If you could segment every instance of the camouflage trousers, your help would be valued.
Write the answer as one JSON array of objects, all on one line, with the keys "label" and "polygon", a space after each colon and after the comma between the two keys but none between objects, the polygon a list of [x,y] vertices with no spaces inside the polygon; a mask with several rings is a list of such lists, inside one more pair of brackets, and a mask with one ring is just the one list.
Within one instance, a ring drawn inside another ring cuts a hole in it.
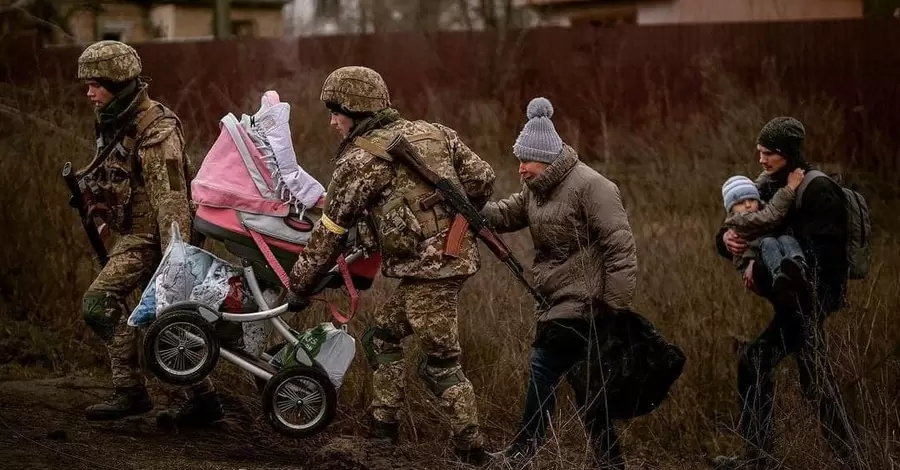
[{"label": "camouflage trousers", "polygon": [[[160,253],[156,250],[133,250],[113,254],[84,295],[82,308],[85,322],[106,344],[110,360],[113,387],[122,388],[143,386],[138,357],[139,338],[136,329],[126,324],[129,314],[124,299],[132,292],[147,285],[161,258]],[[191,393],[196,394],[214,390],[211,380],[207,377],[202,382],[191,387]],[[165,386],[171,389],[175,386]]]},{"label": "camouflage trousers", "polygon": [[458,336],[458,294],[467,277],[437,280],[403,279],[387,303],[375,314],[375,327],[368,332],[363,342],[374,369],[373,378],[374,398],[371,405],[374,420],[386,423],[397,423],[405,395],[404,376],[406,365],[401,344],[402,339],[413,333],[418,338],[425,356],[419,364],[419,374],[428,388],[437,398],[442,411],[448,419],[455,446],[464,450],[483,446],[483,438],[479,429],[475,394],[472,384],[464,375],[459,360],[461,352]]}]

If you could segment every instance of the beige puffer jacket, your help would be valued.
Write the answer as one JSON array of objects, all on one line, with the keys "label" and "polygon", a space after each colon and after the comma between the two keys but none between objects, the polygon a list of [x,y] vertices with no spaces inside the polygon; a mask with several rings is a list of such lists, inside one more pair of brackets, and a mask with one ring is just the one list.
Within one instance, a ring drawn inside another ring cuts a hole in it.
[{"label": "beige puffer jacket", "polygon": [[631,308],[636,283],[637,259],[634,238],[617,186],[612,182],[579,160],[574,149],[566,145],[561,155],[538,177],[524,185],[522,191],[500,201],[488,203],[481,213],[501,232],[510,232],[529,227],[534,242],[535,252],[532,270],[536,290],[550,302],[549,310],[539,312],[539,321],[581,317],[587,313],[609,307],[618,309]]}]

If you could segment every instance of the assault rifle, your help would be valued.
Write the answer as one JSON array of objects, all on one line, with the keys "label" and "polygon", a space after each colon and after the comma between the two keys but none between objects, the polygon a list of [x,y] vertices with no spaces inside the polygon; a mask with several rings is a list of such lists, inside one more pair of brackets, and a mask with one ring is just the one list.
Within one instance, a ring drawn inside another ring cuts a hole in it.
[{"label": "assault rifle", "polygon": [[93,219],[88,212],[87,205],[82,192],[73,171],[71,162],[66,162],[62,171],[62,175],[71,194],[69,205],[78,209],[82,224],[92,247],[96,254],[101,267],[105,266],[108,260],[108,254],[97,227]]},{"label": "assault rifle", "polygon": [[471,203],[465,194],[460,192],[448,179],[441,177],[427,167],[415,148],[401,135],[397,135],[387,147],[386,153],[394,159],[406,165],[427,182],[437,189],[436,197],[446,205],[450,212],[463,217],[478,239],[482,240],[488,247],[510,270],[543,308],[549,304],[530,284],[524,276],[524,269],[514,256],[509,248],[482,214]]}]

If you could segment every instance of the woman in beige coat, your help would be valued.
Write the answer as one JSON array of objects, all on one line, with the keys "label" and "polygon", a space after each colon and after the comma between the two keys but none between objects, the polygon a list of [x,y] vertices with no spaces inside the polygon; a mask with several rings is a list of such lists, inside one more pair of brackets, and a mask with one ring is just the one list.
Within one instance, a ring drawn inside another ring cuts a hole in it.
[{"label": "woman in beige coat", "polygon": [[[555,408],[555,389],[564,375],[568,377],[571,369],[587,357],[590,350],[593,357],[606,334],[603,323],[619,310],[630,309],[634,292],[637,266],[636,251],[632,232],[616,185],[579,160],[575,150],[562,142],[550,119],[554,109],[546,98],[535,98],[527,105],[528,120],[512,149],[520,162],[519,173],[524,181],[523,190],[501,201],[488,203],[482,213],[500,233],[529,228],[535,248],[532,271],[536,288],[548,305],[538,307],[538,323],[530,361],[530,373],[520,431],[509,449],[494,457],[525,458],[532,456],[545,434],[547,417]],[[596,463],[602,468],[624,469],[614,426],[607,418],[602,397],[590,397],[569,378],[594,445]]]}]

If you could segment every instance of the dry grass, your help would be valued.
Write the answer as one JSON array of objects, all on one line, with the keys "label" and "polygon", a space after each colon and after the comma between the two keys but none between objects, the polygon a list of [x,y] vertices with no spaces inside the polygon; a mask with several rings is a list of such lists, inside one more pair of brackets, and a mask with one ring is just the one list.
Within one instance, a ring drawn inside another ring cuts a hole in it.
[{"label": "dry grass", "polygon": [[[752,144],[759,126],[774,115],[793,114],[807,124],[809,159],[830,169],[841,169],[840,153],[844,111],[824,100],[791,102],[774,83],[764,83],[754,90],[742,89],[710,67],[706,102],[697,108],[677,112],[638,131],[616,127],[612,120],[601,148],[578,148],[594,167],[620,185],[636,238],[640,269],[636,306],[687,353],[687,366],[667,403],[655,413],[620,425],[625,451],[635,468],[707,468],[707,457],[736,451],[740,443],[733,430],[737,416],[734,337],[754,337],[767,323],[771,315],[763,300],[745,291],[730,264],[716,255],[712,238],[722,218],[720,185],[730,174],[756,174]],[[70,96],[80,97],[81,89],[42,88],[38,89],[0,89],[0,104],[22,110],[29,116],[22,121],[0,118],[0,171],[4,209],[0,213],[6,241],[0,256],[0,319],[0,378],[34,374],[33,364],[56,373],[105,367],[104,349],[80,320],[80,296],[96,273],[83,232],[71,208],[59,172],[67,158],[83,165],[90,157],[91,111]],[[830,352],[853,416],[866,426],[867,460],[871,468],[895,468],[900,424],[897,408],[900,366],[895,348],[900,332],[893,315],[900,310],[900,247],[896,177],[870,169],[854,168],[846,175],[865,192],[874,215],[874,267],[869,279],[850,283],[850,306],[828,321]],[[528,296],[484,249],[484,267],[465,287],[461,300],[460,331],[466,373],[476,387],[483,425],[496,447],[512,435],[521,408],[528,353],[534,326]],[[436,95],[430,118],[450,123],[498,172],[497,197],[516,190],[515,162],[509,150],[523,119],[520,112],[509,116],[496,102],[455,103],[452,96]],[[800,398],[793,361],[785,361],[777,373],[778,397],[776,408],[779,454],[786,468],[836,468],[817,430],[814,410]],[[326,127],[326,112],[316,100],[319,75],[270,84],[294,105],[292,121],[297,155],[306,169],[327,183],[336,139]],[[447,435],[439,414],[413,372],[409,374],[408,412],[404,430],[407,440],[429,452],[439,452]],[[565,391],[551,442],[539,458],[547,467],[572,468],[583,462],[584,438]],[[341,392],[341,413],[362,423],[371,377],[360,351]],[[373,290],[365,293],[360,314],[350,327],[357,339],[395,282],[380,277]],[[249,396],[252,390],[231,365],[215,372],[221,386]],[[527,232],[505,237],[523,262],[530,262],[531,250]],[[209,143],[192,134],[187,122],[191,153],[200,158]],[[326,318],[324,311],[318,308],[301,322],[308,326]],[[244,112],[252,111],[259,95],[254,91],[246,96]],[[885,143],[883,158],[891,158],[897,143]],[[560,125],[562,137],[573,143],[577,138]]]}]

